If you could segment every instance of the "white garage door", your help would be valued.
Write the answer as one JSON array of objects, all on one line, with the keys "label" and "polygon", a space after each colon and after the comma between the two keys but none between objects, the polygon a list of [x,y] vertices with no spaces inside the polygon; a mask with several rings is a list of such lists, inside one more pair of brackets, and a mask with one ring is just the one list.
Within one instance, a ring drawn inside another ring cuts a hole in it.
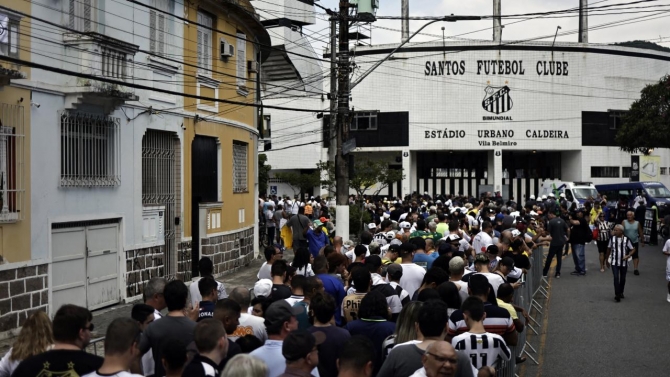
[{"label": "white garage door", "polygon": [[77,223],[81,226],[68,226],[68,224],[57,224],[52,231],[52,275],[53,293],[52,308],[54,312],[62,305],[69,303],[85,307],[91,310],[118,303],[120,296],[118,277],[119,264],[118,260],[119,230],[119,223]]}]

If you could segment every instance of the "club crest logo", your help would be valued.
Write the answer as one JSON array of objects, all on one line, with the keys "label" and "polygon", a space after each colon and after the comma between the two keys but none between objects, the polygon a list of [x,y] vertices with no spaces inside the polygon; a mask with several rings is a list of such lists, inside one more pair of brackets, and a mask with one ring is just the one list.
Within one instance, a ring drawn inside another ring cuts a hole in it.
[{"label": "club crest logo", "polygon": [[513,103],[509,93],[510,93],[510,88],[506,85],[502,87],[497,87],[487,86],[485,89],[486,94],[482,102],[482,106],[485,111],[495,114],[499,114],[504,113],[512,109]]}]

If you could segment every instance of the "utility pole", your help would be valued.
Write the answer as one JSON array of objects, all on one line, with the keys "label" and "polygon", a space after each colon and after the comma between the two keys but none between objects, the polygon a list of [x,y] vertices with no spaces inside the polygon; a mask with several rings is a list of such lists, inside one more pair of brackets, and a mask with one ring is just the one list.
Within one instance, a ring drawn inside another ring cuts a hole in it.
[{"label": "utility pole", "polygon": [[[338,19],[335,13],[331,14],[330,15],[331,28],[330,33],[331,38],[330,45],[330,61],[331,65],[330,72],[330,109],[329,130],[328,135],[324,135],[324,137],[328,137],[328,161],[334,163],[336,159],[337,144],[337,117],[336,115],[338,106],[337,97],[337,80],[338,76],[337,67],[337,25]],[[336,190],[331,189],[330,196],[333,197],[336,195]]]},{"label": "utility pole", "polygon": [[348,0],[341,0],[339,6],[339,56],[337,74],[338,89],[337,94],[337,146],[335,160],[336,194],[336,235],[342,237],[344,241],[349,239],[349,208],[348,201],[349,185],[348,162],[346,157],[342,153],[343,142],[348,139],[348,134],[350,118],[349,104],[350,92],[349,85],[350,87],[349,44],[349,16],[348,18],[350,4]]}]

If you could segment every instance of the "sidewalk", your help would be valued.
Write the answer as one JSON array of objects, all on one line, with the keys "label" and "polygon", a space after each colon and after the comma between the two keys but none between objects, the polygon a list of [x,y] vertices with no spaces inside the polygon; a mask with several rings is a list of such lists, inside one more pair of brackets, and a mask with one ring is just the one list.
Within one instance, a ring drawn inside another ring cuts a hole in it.
[{"label": "sidewalk", "polygon": [[[263,259],[255,259],[247,266],[242,266],[236,271],[218,278],[216,280],[222,282],[229,293],[234,287],[243,286],[252,289],[257,280],[257,273],[264,261],[262,250],[260,256]],[[103,337],[109,324],[115,319],[121,317],[130,317],[132,306],[141,301],[130,302],[132,303],[120,304],[93,311],[93,322],[95,329],[92,335],[92,339]],[[0,342],[0,355],[4,355],[13,344],[15,338],[10,338]],[[293,250],[286,250],[284,256],[287,261],[292,261],[293,257]]]},{"label": "sidewalk", "polygon": [[548,304],[543,308],[547,311],[541,333],[540,366],[527,365],[525,376],[540,375],[544,377],[559,376],[644,376],[667,375],[670,368],[670,358],[663,356],[663,352],[667,347],[668,322],[667,315],[670,309],[670,303],[666,302],[667,284],[665,277],[666,258],[661,252],[662,246],[647,246],[640,249],[640,276],[634,275],[631,267],[627,275],[624,299],[619,304],[614,301],[613,275],[610,269],[600,273],[597,249],[595,245],[586,245],[587,276],[570,276],[574,266],[571,255],[564,257],[560,280],[553,278],[553,271],[549,273],[551,286]]}]

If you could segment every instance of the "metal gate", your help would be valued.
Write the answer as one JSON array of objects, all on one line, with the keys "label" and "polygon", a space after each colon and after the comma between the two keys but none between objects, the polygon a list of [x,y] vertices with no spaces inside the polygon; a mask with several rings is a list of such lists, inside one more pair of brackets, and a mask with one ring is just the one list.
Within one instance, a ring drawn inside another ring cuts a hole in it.
[{"label": "metal gate", "polygon": [[87,222],[53,224],[52,229],[52,308],[55,312],[62,304],[73,304],[85,307],[91,310],[118,303],[120,298],[120,294],[118,278],[119,262],[118,258],[119,242],[119,225],[117,219]]},{"label": "metal gate", "polygon": [[175,219],[178,215],[176,209],[176,174],[180,174],[176,170],[176,148],[179,148],[179,141],[175,133],[155,130],[147,130],[142,140],[142,205],[160,205],[165,207],[164,227],[165,249],[165,276],[174,275],[177,271],[177,259],[176,230]]}]

